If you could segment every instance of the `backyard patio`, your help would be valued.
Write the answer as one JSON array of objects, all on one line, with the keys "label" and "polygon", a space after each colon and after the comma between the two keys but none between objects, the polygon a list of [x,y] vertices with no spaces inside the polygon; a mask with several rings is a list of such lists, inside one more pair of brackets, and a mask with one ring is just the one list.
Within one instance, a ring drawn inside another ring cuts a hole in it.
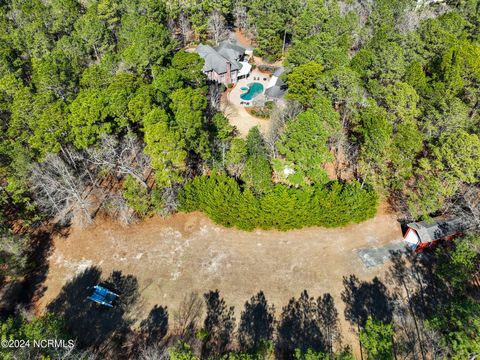
[{"label": "backyard patio", "polygon": [[[235,85],[228,95],[228,99],[233,105],[242,106],[263,106],[266,100],[265,97],[265,90],[269,82],[271,76],[256,69],[251,71],[249,75],[245,78],[240,79]],[[250,90],[250,86],[255,83],[261,84],[262,88],[260,93],[255,94],[251,94],[253,95],[250,99],[249,96],[245,96]]]}]

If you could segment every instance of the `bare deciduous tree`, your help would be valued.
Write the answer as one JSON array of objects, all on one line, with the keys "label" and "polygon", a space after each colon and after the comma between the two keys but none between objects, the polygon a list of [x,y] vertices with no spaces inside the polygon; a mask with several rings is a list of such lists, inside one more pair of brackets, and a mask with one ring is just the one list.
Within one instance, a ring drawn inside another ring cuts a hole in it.
[{"label": "bare deciduous tree", "polygon": [[446,6],[439,6],[433,9],[429,7],[418,9],[410,9],[404,12],[397,20],[395,25],[398,30],[402,33],[406,33],[411,32],[416,30],[422,21],[428,19],[437,17],[449,11],[449,7],[445,5]]},{"label": "bare deciduous tree", "polygon": [[357,0],[355,1],[340,1],[339,4],[340,11],[343,17],[349,12],[353,12],[358,15],[360,23],[363,25],[367,22],[372,12],[374,4],[374,1],[368,0]]},{"label": "bare deciduous tree", "polygon": [[168,349],[162,346],[154,345],[152,346],[143,348],[140,352],[139,356],[138,357],[139,360],[168,360],[170,357],[168,351]]},{"label": "bare deciduous tree", "polygon": [[177,197],[178,189],[174,187],[166,187],[163,191],[163,210],[162,214],[165,215],[171,214],[175,212],[177,208],[178,204]]},{"label": "bare deciduous tree", "polygon": [[453,213],[457,217],[461,219],[463,224],[470,230],[476,232],[480,232],[480,188],[474,185],[462,184],[457,194],[449,202],[446,207],[446,212]]},{"label": "bare deciduous tree", "polygon": [[181,12],[179,16],[178,23],[179,27],[182,37],[183,46],[186,46],[190,40],[191,32],[191,25],[189,20],[187,16],[184,12]]},{"label": "bare deciduous tree", "polygon": [[[91,175],[88,170],[83,166],[78,166],[75,168],[58,155],[52,154],[47,157],[43,163],[37,164],[32,169],[32,191],[35,199],[41,208],[45,211],[54,216],[64,217],[71,211],[78,212],[80,216],[80,220],[89,223],[92,221],[90,210],[91,206],[88,195],[86,193],[87,187],[93,185],[91,182]],[[69,152],[71,161],[78,164],[82,164],[82,157],[80,153],[76,152]]]},{"label": "bare deciduous tree", "polygon": [[242,31],[246,29],[248,24],[247,19],[247,11],[246,7],[238,4],[234,7],[233,13],[235,20],[235,25],[238,29]]},{"label": "bare deciduous tree", "polygon": [[213,10],[209,17],[208,23],[208,27],[210,34],[213,38],[214,41],[217,46],[223,37],[225,33],[226,29],[225,20],[223,16],[218,10]]},{"label": "bare deciduous tree", "polygon": [[[96,360],[98,357],[93,353],[89,350],[82,351],[80,350],[76,350],[75,347],[60,347],[51,349],[53,353],[51,356],[52,359],[61,360]],[[30,347],[26,347],[20,348],[14,350],[12,354],[12,359],[17,359],[32,360],[36,359],[43,358],[39,352],[38,348]]]},{"label": "bare deciduous tree", "polygon": [[109,135],[102,137],[99,147],[91,148],[86,150],[89,162],[102,171],[109,173],[115,173],[118,177],[122,177],[126,175],[131,175],[145,187],[148,187],[145,176],[146,170],[148,170],[150,162],[148,157],[143,151],[143,146],[141,141],[134,134],[129,134],[119,141],[113,136]]},{"label": "bare deciduous tree", "polygon": [[210,107],[213,109],[220,110],[221,100],[221,95],[220,86],[221,85],[216,82],[214,82],[209,85],[209,93]]},{"label": "bare deciduous tree", "polygon": [[55,350],[55,354],[54,358],[60,360],[93,360],[97,359],[97,356],[89,350],[81,351],[76,350],[75,347],[64,347],[62,348],[56,348]]},{"label": "bare deciduous tree", "polygon": [[[26,250],[28,246],[28,238],[22,236],[7,232],[0,232],[0,253],[5,253],[10,254],[16,258],[20,259]],[[22,261],[23,264],[23,258]]]},{"label": "bare deciduous tree", "polygon": [[28,237],[14,234],[7,228],[5,229],[0,226],[0,255],[2,260],[0,268],[0,284],[5,276],[14,276],[21,275],[27,267],[28,263],[28,252],[30,245]]},{"label": "bare deciduous tree", "polygon": [[133,210],[129,207],[125,199],[121,194],[117,193],[113,193],[108,195],[103,204],[103,207],[107,214],[113,218],[117,219],[124,224],[130,224],[136,220],[135,214]]}]

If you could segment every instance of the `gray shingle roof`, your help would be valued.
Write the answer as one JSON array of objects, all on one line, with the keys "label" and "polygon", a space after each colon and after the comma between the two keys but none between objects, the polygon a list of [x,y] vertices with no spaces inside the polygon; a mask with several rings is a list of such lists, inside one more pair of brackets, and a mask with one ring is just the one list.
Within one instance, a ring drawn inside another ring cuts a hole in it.
[{"label": "gray shingle roof", "polygon": [[199,44],[196,49],[196,52],[202,57],[206,56],[208,54],[212,54],[216,52],[211,46],[202,44]]},{"label": "gray shingle roof", "polygon": [[228,42],[222,42],[216,49],[217,52],[221,55],[227,59],[231,61],[237,60],[242,56],[245,54],[245,48],[242,47]]},{"label": "gray shingle roof", "polygon": [[430,242],[441,239],[445,237],[450,236],[456,234],[460,232],[464,229],[462,222],[458,219],[433,219],[428,221],[414,222],[407,224],[407,226],[417,231],[417,233],[422,243]]},{"label": "gray shingle roof", "polygon": [[273,76],[275,76],[279,77],[284,73],[285,69],[282,65],[281,67],[279,67],[274,71]]},{"label": "gray shingle roof", "polygon": [[287,85],[282,79],[278,78],[275,85],[283,88],[284,87],[286,88]]},{"label": "gray shingle roof", "polygon": [[277,69],[272,77],[272,79],[276,79],[275,84],[272,86],[268,87],[265,91],[266,96],[270,97],[271,98],[280,98],[285,94],[287,87],[285,82],[278,77],[278,76],[282,74],[283,72],[283,67]]},{"label": "gray shingle roof", "polygon": [[203,70],[207,72],[212,70],[219,74],[226,73],[227,69],[227,62],[230,62],[231,70],[233,71],[241,69],[241,64],[237,60],[245,53],[245,49],[239,46],[224,42],[216,49],[215,49],[208,45],[201,44],[197,47],[196,52],[205,60],[205,64]]},{"label": "gray shingle roof", "polygon": [[265,90],[265,95],[272,98],[278,98],[282,97],[285,92],[280,86],[276,85],[273,86]]}]

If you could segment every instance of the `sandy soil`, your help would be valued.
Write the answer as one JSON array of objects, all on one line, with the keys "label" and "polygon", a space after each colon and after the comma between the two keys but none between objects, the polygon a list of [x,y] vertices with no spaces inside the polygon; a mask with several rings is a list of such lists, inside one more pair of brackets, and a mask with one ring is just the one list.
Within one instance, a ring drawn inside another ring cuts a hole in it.
[{"label": "sandy soil", "polygon": [[250,38],[247,37],[243,32],[238,29],[236,29],[235,32],[232,33],[234,37],[240,45],[241,45],[248,49],[252,49],[254,46],[255,45]]},{"label": "sandy soil", "polygon": [[[223,228],[214,224],[201,213],[187,214],[178,214],[167,219],[157,217],[126,227],[108,219],[98,219],[97,224],[86,229],[73,228],[66,238],[58,237],[54,239],[54,250],[49,259],[50,267],[45,285],[48,289],[38,303],[39,313],[58,294],[64,284],[76,274],[93,265],[101,268],[106,278],[112,270],[120,270],[125,274],[133,274],[139,281],[142,303],[135,315],[142,317],[156,304],[167,306],[171,311],[176,308],[184,295],[192,291],[203,293],[209,290],[219,289],[228,303],[235,306],[237,319],[245,301],[260,290],[264,291],[269,302],[273,302],[279,312],[292,296],[298,296],[305,288],[315,297],[327,292],[334,296],[342,322],[344,306],[340,296],[343,289],[342,277],[355,273],[361,280],[370,280],[375,276],[382,276],[386,265],[367,269],[356,255],[355,249],[386,244],[401,238],[401,231],[393,215],[382,214],[364,223],[339,229],[312,228],[289,232],[261,231],[247,232]],[[354,337],[348,334],[349,325],[342,324],[345,342],[356,346]]]},{"label": "sandy soil", "polygon": [[270,129],[271,123],[270,119],[264,119],[255,117],[248,113],[245,109],[243,105],[236,105],[228,100],[228,94],[222,96],[222,111],[229,120],[230,124],[236,127],[240,136],[244,138],[247,136],[249,130],[253,127],[258,126],[262,134],[266,135]]}]

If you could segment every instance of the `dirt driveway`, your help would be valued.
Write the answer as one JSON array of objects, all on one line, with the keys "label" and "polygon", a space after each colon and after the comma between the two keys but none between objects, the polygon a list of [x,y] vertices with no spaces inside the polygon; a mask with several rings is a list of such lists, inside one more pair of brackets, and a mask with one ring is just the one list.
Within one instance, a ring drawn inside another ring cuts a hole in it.
[{"label": "dirt driveway", "polygon": [[[219,289],[229,305],[234,305],[237,319],[245,301],[262,289],[265,293],[268,301],[274,303],[278,314],[292,296],[298,297],[302,290],[307,289],[310,295],[318,296],[328,291],[334,297],[342,322],[344,306],[340,296],[343,289],[342,277],[354,273],[359,279],[370,281],[375,275],[381,278],[387,264],[369,268],[363,264],[357,254],[358,249],[387,244],[402,237],[400,228],[394,216],[387,214],[380,214],[375,218],[361,224],[338,229],[312,228],[290,232],[261,231],[247,232],[223,228],[214,224],[201,213],[178,214],[167,219],[156,217],[128,227],[123,226],[111,220],[99,219],[96,225],[85,229],[72,228],[67,238],[54,238],[54,250],[49,259],[50,267],[46,283],[47,290],[38,305],[40,312],[58,294],[64,284],[76,274],[90,266],[97,266],[101,268],[105,277],[114,269],[136,276],[139,281],[142,303],[136,315],[143,316],[156,304],[167,306],[170,312],[175,309],[185,294],[195,290],[201,294],[209,290]],[[343,323],[344,338],[350,338]]]}]

